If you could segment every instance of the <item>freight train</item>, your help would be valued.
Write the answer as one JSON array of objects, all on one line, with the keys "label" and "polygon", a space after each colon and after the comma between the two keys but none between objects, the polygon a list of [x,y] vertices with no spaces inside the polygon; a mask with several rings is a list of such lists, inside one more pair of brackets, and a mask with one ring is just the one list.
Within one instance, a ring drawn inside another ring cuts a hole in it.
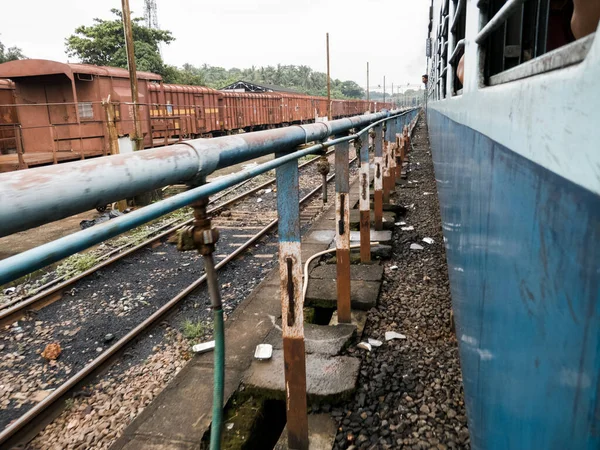
[{"label": "freight train", "polygon": [[433,0],[430,12],[428,47],[429,56],[427,117],[441,210],[472,449],[600,449],[600,39],[597,31],[600,11],[597,2],[530,0]]},{"label": "freight train", "polygon": [[[15,170],[41,165],[131,151],[132,145],[129,137],[134,133],[133,110],[128,70],[120,68],[65,63],[43,60],[28,59],[0,64],[0,121],[0,172]],[[327,117],[327,98],[286,92],[250,93],[221,91],[205,87],[165,84],[158,74],[137,72],[143,148],[166,145],[186,139],[205,137],[312,122]],[[332,100],[331,109],[332,118],[339,118],[391,108],[391,104],[361,100]]]}]

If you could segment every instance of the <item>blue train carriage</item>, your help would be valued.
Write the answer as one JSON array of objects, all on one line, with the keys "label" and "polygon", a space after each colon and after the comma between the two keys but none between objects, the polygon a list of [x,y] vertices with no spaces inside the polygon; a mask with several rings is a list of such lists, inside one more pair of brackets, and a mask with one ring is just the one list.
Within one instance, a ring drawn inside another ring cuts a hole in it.
[{"label": "blue train carriage", "polygon": [[472,449],[600,449],[600,39],[596,38],[600,8],[599,1],[544,0],[433,0],[430,15],[428,50],[428,89],[427,116],[444,232]]}]

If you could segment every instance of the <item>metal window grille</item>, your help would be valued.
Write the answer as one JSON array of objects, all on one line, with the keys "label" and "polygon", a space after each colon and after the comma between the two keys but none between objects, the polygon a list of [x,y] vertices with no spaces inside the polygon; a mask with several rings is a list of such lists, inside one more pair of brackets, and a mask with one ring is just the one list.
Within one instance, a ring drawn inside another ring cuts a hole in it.
[{"label": "metal window grille", "polygon": [[572,2],[565,2],[558,10],[550,0],[479,0],[478,5],[483,15],[490,18],[478,34],[475,41],[484,50],[485,56],[484,74],[488,84],[495,84],[496,75],[505,72],[539,57],[556,48],[564,46],[574,40],[568,25],[573,11]]},{"label": "metal window grille", "polygon": [[93,109],[92,102],[82,102],[78,103],[78,110],[79,118],[82,119],[93,119],[94,115],[93,114]]}]

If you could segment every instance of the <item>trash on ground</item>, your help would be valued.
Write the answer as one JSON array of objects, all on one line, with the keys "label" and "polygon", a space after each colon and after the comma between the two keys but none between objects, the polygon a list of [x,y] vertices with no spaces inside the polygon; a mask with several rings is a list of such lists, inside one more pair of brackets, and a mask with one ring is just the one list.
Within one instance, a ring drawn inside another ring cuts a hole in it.
[{"label": "trash on ground", "polygon": [[263,201],[262,198],[258,198],[257,201],[257,203],[259,203]]},{"label": "trash on ground", "polygon": [[404,339],[408,338],[404,335],[393,331],[388,331],[385,333],[385,337],[386,341],[397,339]]},{"label": "trash on ground", "polygon": [[383,345],[383,342],[379,340],[370,338],[368,338],[368,344],[372,346],[373,347],[379,347]]},{"label": "trash on ground", "polygon": [[428,244],[433,244],[435,242],[434,239],[433,239],[429,237],[425,237],[424,239],[423,237],[423,242],[427,243]]},{"label": "trash on ground", "polygon": [[396,221],[395,226],[401,226],[406,225],[406,222],[402,221],[398,222],[397,223]]},{"label": "trash on ground", "polygon": [[255,351],[254,357],[259,360],[266,360],[271,359],[272,355],[273,348],[271,344],[258,344]]},{"label": "trash on ground", "polygon": [[272,189],[268,188],[270,189],[266,189],[265,188],[264,193],[267,194],[272,192]]},{"label": "trash on ground", "polygon": [[195,353],[203,353],[214,350],[215,346],[215,342],[214,340],[203,343],[197,344],[192,347],[192,351]]},{"label": "trash on ground", "polygon": [[59,344],[57,343],[49,343],[45,348],[41,354],[42,357],[48,360],[56,360],[59,356],[61,354],[62,350]]},{"label": "trash on ground", "polygon": [[4,290],[4,295],[10,295],[16,292],[16,288],[14,287],[10,287]]},{"label": "trash on ground", "polygon": [[418,244],[414,243],[410,245],[410,249],[413,250],[420,250],[424,249],[424,247]]},{"label": "trash on ground", "polygon": [[357,348],[359,348],[369,351],[373,350],[372,349],[372,345],[366,342],[360,342],[357,346]]},{"label": "trash on ground", "polygon": [[229,430],[233,429],[234,425],[235,424],[230,422],[225,424],[227,430]]},{"label": "trash on ground", "polygon": [[431,192],[423,192],[423,195],[433,195],[433,193]]},{"label": "trash on ground", "polygon": [[407,226],[405,227],[401,227],[401,230],[404,231],[410,231],[414,230],[414,226]]},{"label": "trash on ground", "polygon": [[393,265],[392,267],[391,265],[389,269],[392,270],[398,270],[398,266],[397,265]]},{"label": "trash on ground", "polygon": [[106,222],[110,220],[121,216],[124,214],[117,210],[111,210],[101,215],[97,218],[89,220],[82,220],[80,223],[80,228],[83,230],[91,227],[98,224]]}]

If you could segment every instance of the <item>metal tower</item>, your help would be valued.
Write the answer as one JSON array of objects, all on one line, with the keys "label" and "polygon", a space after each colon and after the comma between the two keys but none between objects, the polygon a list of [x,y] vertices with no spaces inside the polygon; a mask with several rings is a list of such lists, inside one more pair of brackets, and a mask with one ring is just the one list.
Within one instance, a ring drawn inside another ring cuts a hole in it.
[{"label": "metal tower", "polygon": [[148,28],[159,29],[156,0],[144,0],[144,18],[146,22],[146,25]]}]

